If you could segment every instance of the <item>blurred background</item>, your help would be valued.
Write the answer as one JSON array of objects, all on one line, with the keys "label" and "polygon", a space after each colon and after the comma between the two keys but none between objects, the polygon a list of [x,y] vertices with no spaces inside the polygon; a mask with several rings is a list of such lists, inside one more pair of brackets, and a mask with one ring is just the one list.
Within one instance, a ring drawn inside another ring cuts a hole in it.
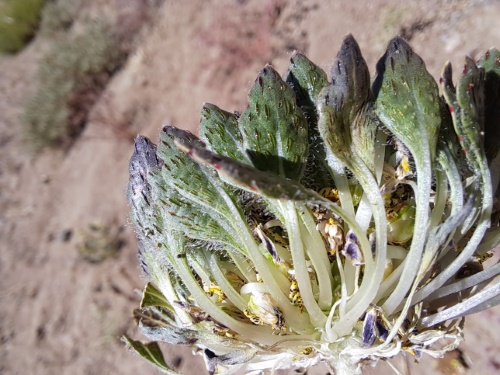
[{"label": "blurred background", "polygon": [[[133,139],[139,132],[156,142],[162,125],[170,124],[196,132],[202,103],[211,102],[228,111],[243,111],[247,94],[259,70],[268,62],[284,74],[291,52],[298,49],[328,72],[345,34],[353,33],[372,72],[389,39],[398,34],[407,39],[437,79],[444,62],[451,60],[457,73],[461,72],[464,55],[477,57],[491,46],[500,47],[500,0],[405,1],[385,0],[363,1],[277,0],[185,0],[0,0],[0,375],[29,374],[155,374],[159,373],[124,347],[119,338],[123,333],[140,339],[130,313],[141,301],[138,292],[145,284],[136,261],[136,241],[128,216],[125,194],[128,177],[128,160],[133,150]],[[465,331],[466,343],[439,363],[426,357],[418,367],[410,357],[397,359],[395,363],[403,374],[500,374],[500,337],[500,311],[498,307],[469,318]],[[189,349],[166,347],[167,359],[183,374],[206,374],[200,357],[193,358]],[[370,374],[391,373],[383,362],[375,369],[365,370]],[[309,372],[324,375],[327,371],[321,368]]]}]

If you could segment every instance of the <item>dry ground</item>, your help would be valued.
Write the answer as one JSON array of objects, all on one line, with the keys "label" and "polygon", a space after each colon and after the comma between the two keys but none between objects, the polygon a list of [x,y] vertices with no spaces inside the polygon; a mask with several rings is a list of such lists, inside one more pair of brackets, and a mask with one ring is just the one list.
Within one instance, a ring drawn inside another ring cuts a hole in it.
[{"label": "dry ground", "polygon": [[[136,243],[130,226],[125,196],[133,135],[139,132],[157,141],[160,127],[167,123],[195,131],[202,102],[208,101],[228,110],[244,109],[247,92],[260,68],[269,62],[284,73],[291,50],[299,49],[326,70],[334,59],[344,34],[352,33],[357,39],[370,67],[374,67],[388,40],[396,34],[403,34],[427,63],[429,71],[437,77],[444,62],[449,59],[459,68],[465,54],[474,56],[495,44],[500,48],[500,1],[409,1],[377,0],[373,1],[225,0],[166,1],[149,24],[125,67],[115,76],[94,108],[83,134],[67,153],[49,151],[37,156],[29,155],[22,139],[19,118],[23,103],[31,90],[39,59],[45,47],[44,42],[37,39],[17,56],[0,56],[0,375],[29,374],[156,374],[155,370],[125,349],[118,337],[125,333],[138,337],[129,312],[140,302],[134,290],[144,286],[136,260]],[[472,363],[468,374],[494,374],[500,371],[499,348],[500,312],[498,308],[470,318],[466,333],[467,342],[462,348]],[[84,231],[94,222],[122,231],[119,236],[125,243],[117,255],[98,264],[86,262],[76,249]],[[169,356],[185,374],[205,374],[200,358],[193,360],[187,350],[170,347]],[[460,373],[445,366],[438,370],[434,361],[426,361],[419,367],[412,367],[411,373]],[[377,373],[385,373],[389,370],[383,363]],[[92,0],[98,6],[110,1]]]}]

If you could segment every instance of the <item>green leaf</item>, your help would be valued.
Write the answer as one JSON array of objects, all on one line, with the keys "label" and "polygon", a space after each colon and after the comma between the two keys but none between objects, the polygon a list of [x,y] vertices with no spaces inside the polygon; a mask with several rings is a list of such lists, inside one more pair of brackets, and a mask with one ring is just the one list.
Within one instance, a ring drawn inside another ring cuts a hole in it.
[{"label": "green leaf", "polygon": [[405,144],[415,158],[428,158],[423,153],[430,155],[431,163],[434,159],[438,134],[441,121],[439,95],[437,84],[427,70],[423,61],[402,38],[397,37],[390,41],[386,52],[377,65],[377,74],[373,84],[373,89],[376,99],[376,113],[385,126],[399,139]]},{"label": "green leaf", "polygon": [[294,91],[286,84],[272,67],[266,66],[259,75],[249,94],[249,107],[241,116],[239,120],[240,131],[244,134],[244,144],[253,164],[257,169],[274,173],[298,181],[301,177],[307,160],[308,148],[307,124],[303,112],[297,104]]},{"label": "green leaf", "polygon": [[443,69],[441,82],[445,99],[449,107],[452,117],[453,123],[460,145],[471,168],[475,175],[480,176],[484,157],[485,157],[483,148],[484,140],[484,71],[478,68],[472,59],[466,57],[463,73],[455,89],[452,80],[452,71],[451,64],[447,63]]},{"label": "green leaf", "polygon": [[156,146],[145,137],[139,136],[135,139],[134,152],[130,160],[129,167],[130,178],[127,193],[127,198],[132,210],[132,217],[134,221],[144,221],[140,215],[151,216],[151,186],[148,180],[149,174],[157,170],[161,167],[161,162],[156,154]]},{"label": "green leaf", "polygon": [[299,183],[293,180],[284,178],[272,173],[266,171],[262,171],[227,157],[216,154],[196,144],[186,144],[178,143],[179,148],[191,156],[195,160],[203,165],[212,166],[226,182],[244,190],[261,195],[268,198],[294,200],[308,200],[314,198],[313,192],[305,188]]},{"label": "green leaf", "polygon": [[497,155],[500,148],[500,51],[494,48],[492,48],[483,55],[478,62],[478,66],[483,68],[485,72],[485,80],[484,84],[485,96],[485,110],[484,117],[485,121],[484,128],[485,135],[484,140],[484,146],[486,155],[490,163]]},{"label": "green leaf", "polygon": [[358,155],[367,167],[373,172],[375,168],[374,164],[375,160],[375,142],[379,121],[375,113],[373,104],[368,102],[358,113],[355,117],[351,125],[352,147],[354,153]]},{"label": "green leaf", "polygon": [[319,96],[318,105],[320,115],[318,125],[320,133],[333,155],[337,157],[347,166],[351,165],[350,161],[353,152],[360,156],[367,166],[373,171],[375,135],[377,125],[375,121],[376,117],[370,105],[371,97],[369,71],[358,45],[352,35],[348,35],[344,40],[331,71],[332,83],[323,89]]},{"label": "green leaf", "polygon": [[181,374],[173,370],[168,366],[166,362],[159,346],[157,342],[144,343],[139,341],[132,340],[132,339],[126,336],[122,336],[122,341],[129,345],[136,353],[154,365],[162,372],[171,375],[181,375]]},{"label": "green leaf", "polygon": [[439,138],[437,146],[437,149],[441,150],[445,147],[451,151],[454,156],[455,162],[462,158],[465,162],[465,156],[463,153],[459,144],[457,136],[455,132],[452,117],[445,99],[442,96],[441,101],[441,118],[442,120],[439,132]]},{"label": "green leaf", "polygon": [[146,274],[150,274],[150,258],[154,258],[150,253],[151,244],[156,242],[156,238],[161,235],[163,226],[161,222],[161,217],[158,213],[158,208],[155,200],[153,194],[155,187],[151,185],[151,175],[158,172],[161,168],[162,162],[157,156],[156,151],[156,146],[144,137],[138,136],[135,141],[135,147],[134,152],[130,160],[129,168],[130,178],[127,193],[127,197],[131,210],[131,218],[137,229],[137,233],[139,241],[138,253],[141,266],[143,270]]},{"label": "green leaf", "polygon": [[325,145],[319,134],[318,127],[318,121],[317,102],[319,94],[324,87],[328,84],[327,75],[322,69],[313,63],[302,54],[295,52],[290,59],[289,67],[286,76],[286,82],[291,86],[295,93],[297,98],[297,103],[305,115],[308,126],[309,150],[309,154],[305,171],[301,182],[307,187],[317,190],[329,186],[334,186],[333,178],[330,174],[326,165],[326,156]]},{"label": "green leaf", "polygon": [[417,179],[417,187],[415,196],[416,206],[415,222],[414,227],[420,230],[419,235],[413,237],[404,267],[395,289],[383,304],[383,309],[390,314],[394,311],[401,300],[408,292],[412,286],[413,281],[418,273],[429,226],[429,202],[433,175],[432,170],[436,153],[437,142],[441,121],[441,106],[437,84],[428,72],[422,59],[412,51],[409,45],[399,36],[390,41],[386,52],[377,64],[377,74],[372,87],[375,97],[376,113],[382,122],[409,150],[413,156],[415,162]]},{"label": "green leaf", "polygon": [[160,290],[159,290],[150,282],[148,282],[144,290],[143,295],[140,306],[141,308],[152,307],[162,307],[172,311],[173,308],[165,297]]},{"label": "green leaf", "polygon": [[[311,111],[315,112],[315,107],[319,93],[328,83],[327,76],[325,72],[319,67],[313,63],[303,54],[296,52],[291,57],[286,78],[286,82],[291,86],[295,93],[297,98],[297,102],[302,109],[306,108]],[[314,123],[309,118],[307,122]]]},{"label": "green leaf", "polygon": [[162,211],[169,223],[171,223],[172,227],[183,232],[188,238],[209,241],[215,241],[225,243],[232,243],[230,234],[233,232],[226,226],[222,226],[227,220],[220,213],[212,210],[209,215],[207,207],[199,204],[185,197],[174,189],[165,189],[163,186],[165,185],[164,176],[158,174],[153,177],[157,188],[155,192],[155,199],[162,204]]},{"label": "green leaf", "polygon": [[[159,154],[165,161],[162,171],[161,179],[154,184],[158,187],[157,197],[163,206],[162,214],[171,225],[173,230],[181,231],[184,235],[190,238],[224,243],[233,248],[242,249],[241,240],[233,240],[239,237],[234,228],[234,205],[237,205],[236,189],[220,180],[218,175],[212,169],[198,163],[182,151],[182,147],[200,147],[204,148],[204,144],[192,134],[186,131],[172,127],[164,127],[162,134],[162,142],[159,148]],[[229,198],[231,202],[224,200]]]},{"label": "green leaf", "polygon": [[214,171],[196,163],[190,157],[180,150],[174,142],[200,147],[205,147],[199,139],[189,132],[170,126],[164,126],[161,136],[161,142],[158,148],[158,155],[165,161],[162,170],[164,185],[168,186],[177,190],[177,192],[194,206],[200,207],[203,212],[217,218],[224,217],[232,218],[232,213],[227,211],[227,206],[221,194],[228,186],[223,184],[218,178]]},{"label": "green leaf", "polygon": [[353,36],[349,34],[344,39],[342,43],[341,48],[337,55],[337,59],[331,69],[331,83],[328,88],[329,95],[329,101],[328,105],[336,110],[338,118],[343,120],[343,125],[349,125],[354,119],[359,111],[370,98],[371,94],[370,87],[370,80],[368,68],[357,43]]},{"label": "green leaf", "polygon": [[229,157],[247,164],[251,164],[251,161],[243,146],[243,137],[238,126],[238,119],[236,115],[225,111],[212,104],[204,104],[201,113],[201,121],[199,130],[200,138],[206,142],[209,149],[219,154]]}]

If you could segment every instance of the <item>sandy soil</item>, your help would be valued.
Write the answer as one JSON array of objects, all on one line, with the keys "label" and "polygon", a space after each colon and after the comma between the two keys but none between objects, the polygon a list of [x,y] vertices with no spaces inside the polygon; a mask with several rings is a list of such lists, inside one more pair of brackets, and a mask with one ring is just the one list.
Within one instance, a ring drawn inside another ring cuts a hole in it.
[{"label": "sandy soil", "polygon": [[[93,109],[84,133],[67,153],[50,151],[37,156],[30,155],[22,138],[19,117],[24,101],[31,91],[38,61],[45,47],[44,41],[37,39],[17,56],[0,56],[0,375],[29,374],[156,374],[155,370],[124,348],[118,337],[125,333],[139,338],[131,318],[131,310],[139,304],[139,296],[135,291],[144,285],[136,260],[136,242],[129,222],[125,194],[133,135],[141,133],[157,141],[160,127],[167,123],[195,131],[202,102],[210,102],[230,111],[244,108],[247,93],[259,69],[269,62],[284,73],[290,52],[298,48],[327,71],[334,58],[344,35],[351,32],[357,39],[369,66],[373,67],[389,39],[396,34],[403,34],[427,63],[429,71],[437,78],[444,62],[450,59],[459,71],[464,54],[475,56],[493,45],[500,47],[500,3],[496,1],[408,1],[378,0],[372,1],[226,0],[165,1],[144,33],[124,68],[114,77]],[[500,328],[500,308],[470,317],[466,331],[467,342],[461,347],[470,361],[469,374],[494,374],[500,372],[500,338],[495,334]],[[115,256],[95,265],[84,260],[77,248],[93,223],[111,227],[125,244]],[[184,348],[168,348],[168,357],[185,374],[205,374],[203,363]],[[412,366],[411,373],[462,373],[443,364],[439,369],[434,361],[426,360],[420,367]],[[367,373],[388,373],[388,366],[382,364],[378,370],[368,369]],[[108,1],[94,0],[88,2],[100,7]],[[313,373],[326,374],[326,370],[318,369]],[[407,366],[401,359],[401,369]]]}]

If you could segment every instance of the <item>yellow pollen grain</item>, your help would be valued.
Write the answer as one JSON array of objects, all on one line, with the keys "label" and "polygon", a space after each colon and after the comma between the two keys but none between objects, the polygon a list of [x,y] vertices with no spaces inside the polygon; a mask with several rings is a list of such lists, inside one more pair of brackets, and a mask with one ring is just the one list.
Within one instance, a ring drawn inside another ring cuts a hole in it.
[{"label": "yellow pollen grain", "polygon": [[402,167],[405,172],[409,172],[410,171],[410,167],[409,164],[408,159],[404,158],[406,159],[402,160],[401,165]]}]

